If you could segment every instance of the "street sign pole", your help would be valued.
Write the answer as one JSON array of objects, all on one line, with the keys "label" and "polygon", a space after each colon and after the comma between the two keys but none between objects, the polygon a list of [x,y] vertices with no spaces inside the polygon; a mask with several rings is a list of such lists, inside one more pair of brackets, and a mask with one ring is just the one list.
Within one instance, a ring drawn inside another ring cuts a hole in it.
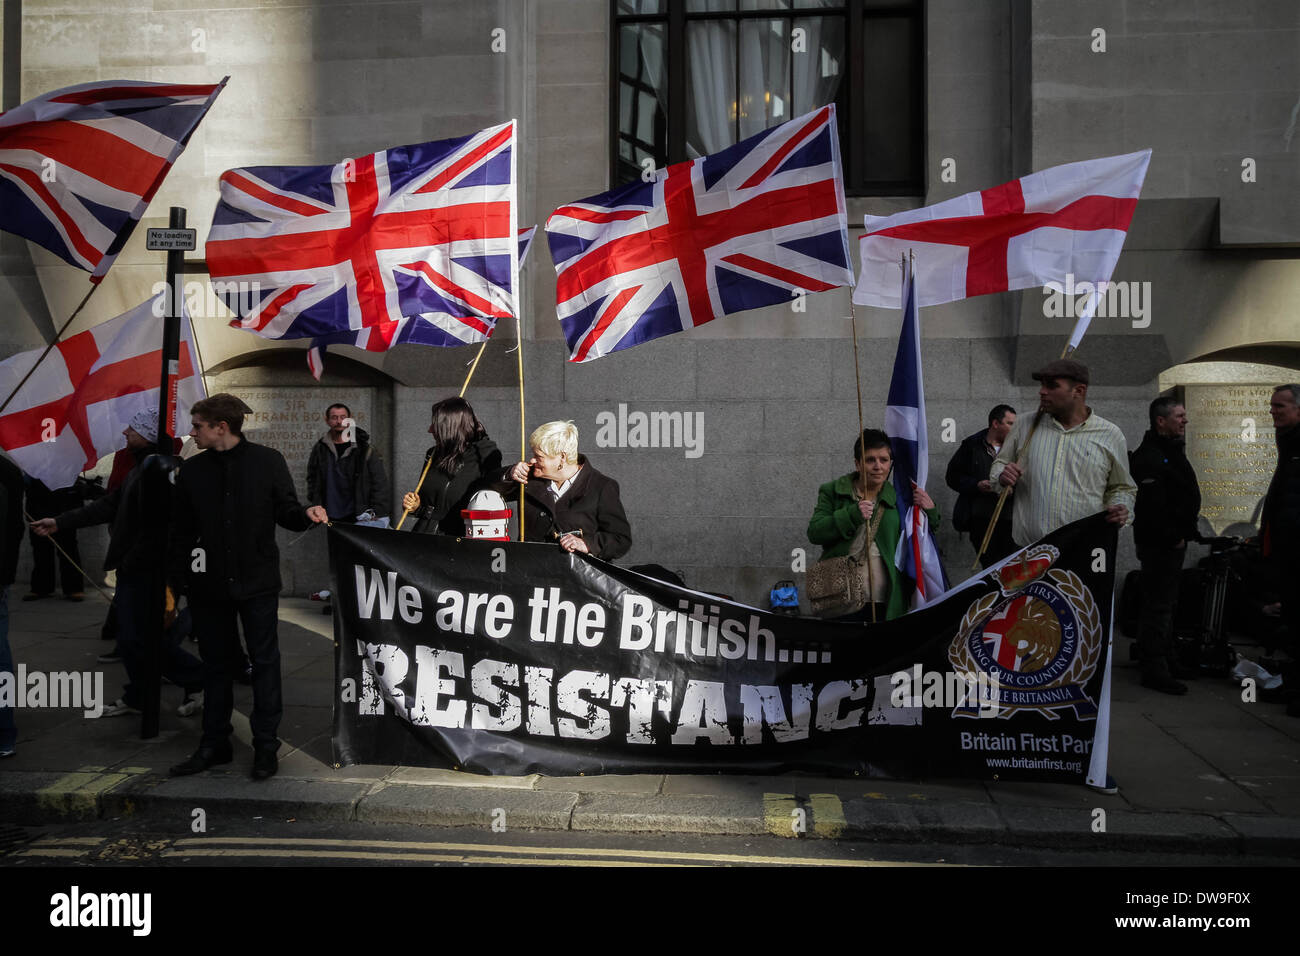
[{"label": "street sign pole", "polygon": [[167,566],[167,542],[170,524],[172,491],[169,475],[176,466],[173,436],[177,432],[186,431],[180,422],[174,422],[178,386],[180,325],[183,296],[182,281],[186,249],[194,249],[194,231],[185,227],[186,209],[172,206],[168,230],[150,229],[147,235],[147,249],[167,251],[166,304],[164,319],[156,455],[146,460],[141,479],[152,522],[150,530],[154,567],[148,581],[149,597],[143,606],[156,608],[139,622],[142,651],[141,684],[142,716],[141,739],[155,738],[159,732],[162,676],[168,651],[168,639],[164,625]]}]

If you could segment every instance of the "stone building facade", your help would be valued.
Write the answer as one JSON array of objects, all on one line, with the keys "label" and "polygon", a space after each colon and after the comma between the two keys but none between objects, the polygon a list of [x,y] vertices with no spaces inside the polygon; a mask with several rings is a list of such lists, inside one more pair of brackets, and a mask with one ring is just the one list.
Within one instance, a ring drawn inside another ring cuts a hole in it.
[{"label": "stone building facade", "polygon": [[[1077,357],[1093,366],[1092,406],[1122,427],[1132,448],[1142,437],[1147,402],[1163,389],[1185,387],[1192,422],[1190,444],[1217,530],[1246,521],[1272,467],[1266,384],[1300,379],[1300,203],[1300,144],[1295,141],[1300,80],[1300,7],[1289,0],[1104,0],[899,0],[919,31],[910,87],[924,114],[913,130],[915,187],[848,196],[852,241],[863,217],[930,204],[1060,163],[1152,147],[1150,171],[1115,278],[1134,293],[1125,314],[1096,318]],[[656,9],[654,0],[206,0],[5,0],[0,52],[5,107],[59,87],[112,77],[210,83],[229,73],[230,82],[153,202],[142,226],[166,225],[168,206],[183,205],[202,239],[211,220],[220,172],[235,166],[328,163],[395,145],[460,135],[516,117],[519,127],[520,224],[540,223],[561,203],[609,189],[620,119],[614,42],[629,15]],[[810,295],[803,306],[740,314],[583,365],[570,364],[553,308],[554,270],[540,240],[522,273],[526,430],[555,417],[575,420],[593,463],[619,481],[636,541],[627,563],[659,563],[680,571],[690,585],[758,603],[801,556],[818,484],[848,470],[858,419],[848,289]],[[475,349],[331,350],[320,385],[309,377],[300,342],[269,342],[226,327],[226,313],[206,298],[196,272],[195,324],[210,389],[245,392],[261,417],[250,430],[285,445],[303,492],[306,450],[329,400],[349,401],[385,456],[398,493],[413,487],[424,451],[429,404],[459,390]],[[934,497],[947,515],[955,498],[941,482],[948,456],[999,401],[1029,412],[1037,405],[1030,370],[1059,353],[1071,326],[1037,289],[926,308],[922,317]],[[0,237],[0,356],[43,345],[85,292],[85,276],[22,240]],[[466,395],[508,455],[519,452],[520,420],[512,323],[502,323]],[[162,254],[145,252],[141,227],[79,321],[78,330],[142,302],[162,276]],[[881,423],[900,316],[859,307],[855,317],[866,419]],[[601,447],[598,423],[639,412],[676,414],[703,427],[694,447]],[[299,595],[322,586],[326,574],[317,537],[285,535],[285,586]],[[789,19],[863,4],[746,0],[739,7]],[[945,525],[939,536],[954,581],[966,576],[971,549]],[[734,6],[721,0],[672,0],[673,16]],[[1240,439],[1249,417],[1259,422],[1253,449]]]}]

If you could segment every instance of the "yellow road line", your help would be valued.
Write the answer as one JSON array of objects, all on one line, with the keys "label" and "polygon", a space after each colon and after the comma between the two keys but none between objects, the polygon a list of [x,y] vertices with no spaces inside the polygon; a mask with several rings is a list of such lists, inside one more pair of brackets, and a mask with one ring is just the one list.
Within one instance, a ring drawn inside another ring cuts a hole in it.
[{"label": "yellow road line", "polygon": [[67,774],[46,787],[39,789],[36,793],[38,805],[43,809],[54,810],[62,814],[97,812],[97,797],[129,779],[129,775],[121,773],[101,773],[95,770],[84,770]]},{"label": "yellow road line", "polygon": [[90,851],[87,849],[30,848],[20,852],[16,855],[27,857],[42,857],[75,858],[84,856]]},{"label": "yellow road line", "polygon": [[448,843],[297,838],[233,838],[191,838],[175,841],[176,853],[187,847],[247,846],[267,844],[308,847],[372,847],[386,850],[439,848],[446,851],[557,854],[589,858],[622,857],[644,858],[650,860],[681,860],[722,863],[785,863],[793,865],[846,866],[885,865],[877,861],[870,861],[705,853],[634,849],[588,848],[557,848],[466,843]]},{"label": "yellow road line", "polygon": [[840,798],[836,794],[823,793],[809,794],[814,824],[814,832],[820,836],[830,838],[837,838],[842,835],[847,825]]},{"label": "yellow road line", "polygon": [[101,845],[108,838],[104,837],[52,837],[43,838],[33,842],[32,846],[84,846],[93,847]]},{"label": "yellow road line", "polygon": [[806,821],[802,820],[803,812],[798,806],[795,796],[790,794],[763,793],[763,806],[764,822],[767,830],[774,835],[789,838],[797,837],[806,830]]},{"label": "yellow road line", "polygon": [[163,852],[162,857],[222,857],[239,858],[272,856],[296,859],[346,859],[388,861],[486,863],[522,865],[576,865],[580,862],[585,865],[640,867],[648,866],[665,867],[675,865],[671,863],[648,863],[643,861],[611,860],[595,861],[534,857],[478,856],[469,854],[420,852],[403,853],[330,850],[288,850],[269,847],[263,850],[243,849],[198,849],[186,850],[176,849]]}]

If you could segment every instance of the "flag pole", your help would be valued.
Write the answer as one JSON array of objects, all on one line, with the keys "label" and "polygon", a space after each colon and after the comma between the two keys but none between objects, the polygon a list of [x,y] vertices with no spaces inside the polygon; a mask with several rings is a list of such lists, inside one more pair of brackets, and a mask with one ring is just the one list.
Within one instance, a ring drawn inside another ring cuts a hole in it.
[{"label": "flag pole", "polygon": [[[997,502],[971,570],[976,571],[981,569],[981,559],[990,542],[996,524],[1000,517],[1012,489],[1011,485],[1004,485]],[[1025,456],[1040,423],[1043,412],[1041,406],[1036,412],[1024,445],[1018,451],[1015,463],[1018,467]],[[1060,358],[1067,358],[1075,349],[1067,343],[1061,353]],[[1022,566],[1028,563],[1022,558]]]},{"label": "flag pole", "polygon": [[[489,340],[485,338],[475,358],[472,363],[458,396],[463,398],[474,373]],[[432,460],[432,454],[427,458],[419,480],[414,493],[418,496],[431,464]],[[403,512],[396,525],[394,530],[400,530],[406,518],[411,513],[404,508]]]},{"label": "flag pole", "polygon": [[[856,329],[856,320],[853,300],[850,294],[850,312],[856,387],[857,391],[857,408],[859,425],[857,443],[861,442],[864,429],[859,362]],[[872,622],[877,623],[874,596],[875,589],[870,558],[871,543],[870,536],[870,522],[867,522],[866,563],[868,582],[868,588],[871,593],[869,599],[872,611]],[[866,450],[861,448],[857,462],[859,480],[862,480],[863,464]]]},{"label": "flag pole", "polygon": [[[524,389],[523,343],[524,333],[522,326],[521,310],[516,309],[518,340],[517,347],[520,415],[521,461],[527,461],[527,450],[525,434],[526,427]],[[519,498],[519,539],[522,543],[525,539],[525,499],[526,483],[520,485]]]},{"label": "flag pole", "polygon": [[95,290],[99,287],[99,283],[92,283],[91,287],[73,312],[56,333],[53,339],[47,346],[35,363],[0,406],[0,414],[6,409],[16,395],[31,376],[57,344],[66,330],[82,310]]}]

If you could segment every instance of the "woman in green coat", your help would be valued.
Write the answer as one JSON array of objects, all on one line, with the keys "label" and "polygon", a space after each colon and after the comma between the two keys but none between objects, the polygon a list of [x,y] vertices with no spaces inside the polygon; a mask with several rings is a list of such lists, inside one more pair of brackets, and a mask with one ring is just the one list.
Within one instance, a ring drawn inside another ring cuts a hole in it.
[{"label": "woman in green coat", "polygon": [[[912,585],[895,567],[894,559],[901,528],[896,492],[889,478],[893,462],[889,438],[882,430],[866,429],[854,444],[854,458],[858,465],[857,470],[820,486],[816,508],[808,527],[808,540],[823,547],[822,559],[847,555],[859,530],[866,522],[872,541],[870,556],[872,599],[861,611],[845,616],[842,620],[869,621],[874,619],[881,620],[895,619],[906,613],[911,603]],[[913,484],[914,501],[926,510],[931,527],[937,527],[939,513],[928,493]]]}]

